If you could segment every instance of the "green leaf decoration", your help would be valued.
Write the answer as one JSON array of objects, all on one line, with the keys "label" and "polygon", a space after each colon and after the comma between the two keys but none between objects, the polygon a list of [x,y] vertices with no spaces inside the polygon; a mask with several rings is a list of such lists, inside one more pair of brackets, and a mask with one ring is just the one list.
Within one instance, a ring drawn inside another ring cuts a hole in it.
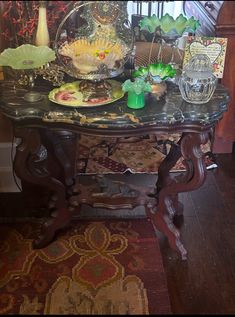
[{"label": "green leaf decoration", "polygon": [[146,30],[150,33],[154,33],[155,32],[157,27],[159,27],[161,31],[164,36],[182,36],[184,32],[195,32],[198,27],[200,26],[200,22],[197,20],[192,16],[192,17],[188,19],[181,14],[175,19],[170,15],[167,12],[161,19],[157,18],[155,14],[154,14],[150,17],[146,17],[142,19],[139,23],[141,30]]},{"label": "green leaf decoration", "polygon": [[138,78],[134,81],[129,80],[131,79],[126,80],[122,85],[122,90],[125,92],[135,92],[136,94],[140,94],[144,92],[150,92],[152,91],[152,87],[150,83],[146,82],[145,81],[145,80],[141,78]]},{"label": "green leaf decoration", "polygon": [[3,51],[0,55],[0,66],[9,66],[14,69],[31,69],[38,68],[50,62],[55,60],[56,58],[55,52],[50,48],[46,46],[36,46],[29,44],[24,44],[16,48],[8,48]]}]

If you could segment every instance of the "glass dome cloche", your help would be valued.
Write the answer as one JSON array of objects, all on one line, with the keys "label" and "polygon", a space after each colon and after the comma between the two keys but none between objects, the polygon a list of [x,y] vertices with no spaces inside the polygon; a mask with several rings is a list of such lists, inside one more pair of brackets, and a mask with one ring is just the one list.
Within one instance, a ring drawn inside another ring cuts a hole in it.
[{"label": "glass dome cloche", "polygon": [[99,82],[99,91],[101,86],[103,87],[102,91],[108,93],[111,88],[109,83],[105,79],[116,77],[123,72],[125,64],[133,49],[134,40],[132,28],[128,20],[127,5],[127,1],[76,1],[71,9],[64,18],[60,24],[57,31],[54,46],[55,51],[59,62],[62,66],[67,74],[74,78],[81,79],[80,89],[85,93],[86,89],[88,95],[95,91],[94,86]]}]

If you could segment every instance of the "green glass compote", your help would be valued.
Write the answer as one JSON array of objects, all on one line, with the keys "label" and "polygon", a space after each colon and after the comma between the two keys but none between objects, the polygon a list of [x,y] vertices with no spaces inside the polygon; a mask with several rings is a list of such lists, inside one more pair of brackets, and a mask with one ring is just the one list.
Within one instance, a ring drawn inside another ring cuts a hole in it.
[{"label": "green glass compote", "polygon": [[[167,12],[163,17],[159,19],[154,13],[151,17],[146,17],[142,19],[139,23],[141,30],[146,30],[151,33],[154,33],[152,45],[156,36],[160,36],[162,40],[172,48],[172,53],[170,63],[174,68],[178,68],[175,59],[175,49],[179,52],[178,47],[178,40],[184,33],[189,32],[195,32],[200,25],[200,23],[197,19],[196,21],[193,16],[189,19],[185,17],[181,14],[175,19],[170,15]],[[151,46],[150,52],[150,56],[149,61],[151,57],[152,48]]]},{"label": "green glass compote", "polygon": [[24,95],[24,99],[29,102],[34,102],[38,101],[43,97],[40,93],[33,90],[35,83],[35,75],[34,70],[39,68],[50,62],[55,60],[56,56],[53,50],[46,46],[36,46],[29,44],[24,44],[16,48],[8,48],[3,51],[0,55],[0,66],[6,66],[10,67],[15,70],[24,70],[24,77],[20,79],[27,84],[29,88],[29,92]]},{"label": "green glass compote", "polygon": [[152,64],[148,64],[147,67],[140,67],[133,72],[132,74],[133,78],[141,78],[150,83],[152,87],[152,92],[156,95],[158,100],[162,95],[166,94],[167,86],[165,82],[165,81],[169,79],[173,79],[174,78],[176,74],[176,70],[169,64],[159,63],[156,63]]}]

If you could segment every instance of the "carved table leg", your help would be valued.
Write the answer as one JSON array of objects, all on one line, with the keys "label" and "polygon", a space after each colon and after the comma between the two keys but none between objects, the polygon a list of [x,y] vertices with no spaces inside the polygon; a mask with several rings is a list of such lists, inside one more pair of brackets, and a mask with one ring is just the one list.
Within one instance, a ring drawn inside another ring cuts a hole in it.
[{"label": "carved table leg", "polygon": [[174,226],[171,215],[175,215],[176,212],[174,202],[174,198],[178,193],[191,191],[200,187],[206,179],[206,167],[203,154],[200,145],[205,144],[208,140],[208,133],[184,133],[180,141],[180,147],[186,168],[186,176],[178,180],[171,181],[168,175],[167,168],[165,171],[166,180],[161,181],[162,186],[158,193],[158,204],[156,210],[152,208],[148,209],[147,212],[158,230],[165,234],[168,239],[170,246],[181,254],[182,259],[186,259],[187,253],[179,238],[180,236],[179,232]]},{"label": "carved table leg", "polygon": [[51,216],[51,218],[43,224],[40,236],[35,240],[33,244],[35,248],[41,248],[47,245],[54,237],[56,231],[69,223],[71,216],[67,208],[67,203],[65,193],[65,187],[62,182],[52,177],[47,167],[47,150],[41,143],[41,138],[38,129],[22,128],[15,128],[15,135],[17,138],[21,138],[21,142],[17,147],[14,162],[14,169],[17,176],[21,179],[34,184],[45,186],[54,192],[58,198],[56,202],[56,209]]},{"label": "carved table leg", "polygon": [[[159,167],[158,174],[158,179],[156,185],[156,192],[158,198],[158,194],[161,190],[161,189],[175,181],[173,180],[171,176],[170,171],[174,166],[181,156],[182,156],[180,146],[183,135],[182,135],[180,139],[176,144],[172,144],[170,150],[168,154],[162,162]],[[178,215],[182,213],[183,209],[183,208],[182,204],[178,201],[178,195],[173,196],[175,197],[172,196],[172,200],[174,204],[176,212]]]},{"label": "carved table leg", "polygon": [[53,146],[54,155],[60,164],[60,167],[63,172],[63,181],[66,186],[68,196],[71,195],[73,186],[75,181],[74,179],[75,173],[76,150],[77,145],[76,140],[77,137],[76,134],[66,131],[45,131],[46,139],[51,141],[50,142]]}]

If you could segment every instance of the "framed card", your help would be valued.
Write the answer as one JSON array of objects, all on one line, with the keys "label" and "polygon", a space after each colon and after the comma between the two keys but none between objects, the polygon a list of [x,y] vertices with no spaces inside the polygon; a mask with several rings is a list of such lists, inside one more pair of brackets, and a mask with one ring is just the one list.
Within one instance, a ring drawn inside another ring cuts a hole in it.
[{"label": "framed card", "polygon": [[227,44],[227,38],[207,37],[189,36],[186,41],[186,43],[183,63],[183,67],[187,64],[190,58],[196,54],[206,54],[210,59],[213,66],[214,71],[214,75],[218,78],[222,78],[223,76],[224,67],[225,59]]}]

